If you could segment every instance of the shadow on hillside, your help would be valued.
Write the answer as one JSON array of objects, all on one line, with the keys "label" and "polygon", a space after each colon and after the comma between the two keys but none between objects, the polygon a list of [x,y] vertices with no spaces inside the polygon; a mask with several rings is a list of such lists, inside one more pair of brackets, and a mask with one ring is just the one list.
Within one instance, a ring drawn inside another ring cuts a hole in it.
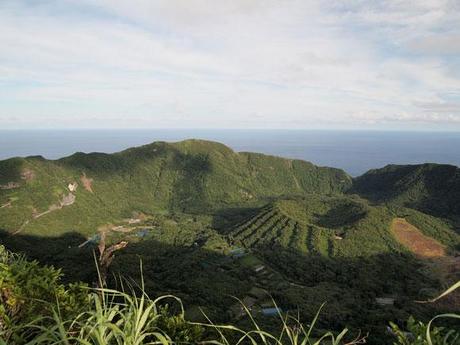
[{"label": "shadow on hillside", "polygon": [[420,167],[420,165],[415,165],[399,166],[394,172],[384,168],[369,175],[364,175],[355,179],[354,187],[348,192],[355,193],[375,203],[379,203],[390,202],[395,199],[402,199],[397,201],[406,207],[413,208],[425,213],[438,217],[443,217],[455,220],[455,216],[460,216],[460,205],[459,201],[460,181],[459,169],[451,165],[425,164]]},{"label": "shadow on hillside", "polygon": [[208,155],[199,153],[197,154],[185,154],[179,151],[175,150],[174,157],[169,167],[178,173],[178,177],[174,182],[172,188],[172,198],[170,202],[170,209],[192,212],[200,212],[212,208],[207,196],[206,185],[206,178],[212,171],[212,165]]},{"label": "shadow on hillside", "polygon": [[[0,160],[0,184],[6,184],[9,182],[21,182],[21,173],[24,163],[24,158],[14,157],[4,160]],[[32,158],[38,158],[36,157],[29,157]]]},{"label": "shadow on hillside", "polygon": [[227,233],[233,229],[239,224],[250,219],[255,216],[261,211],[261,207],[229,207],[227,208],[222,208],[213,213],[212,227],[219,231],[221,233]]},{"label": "shadow on hillside", "polygon": [[70,232],[58,237],[43,237],[27,235],[12,235],[6,231],[0,230],[0,244],[4,245],[13,252],[25,254],[29,259],[37,260],[41,263],[49,265],[62,269],[64,275],[63,279],[67,282],[76,281],[92,282],[97,273],[92,249],[88,247],[84,248],[77,247],[87,239],[77,232]]},{"label": "shadow on hillside", "polygon": [[323,215],[315,215],[317,219],[316,221],[317,225],[327,228],[332,228],[343,227],[348,226],[366,217],[367,211],[360,205],[353,203],[348,203],[344,204],[337,205],[329,210]]},{"label": "shadow on hillside", "polygon": [[[117,253],[111,268],[114,277],[124,276],[134,287],[142,281],[140,264],[146,291],[153,297],[166,294],[173,294],[183,299],[185,305],[196,309],[201,305],[214,322],[237,322],[231,308],[236,302],[231,296],[244,298],[253,293],[259,294],[257,303],[270,303],[267,292],[273,296],[283,310],[299,313],[302,320],[311,320],[322,303],[327,302],[321,314],[319,327],[339,330],[345,326],[372,332],[377,335],[384,334],[388,320],[403,322],[411,313],[427,319],[434,314],[428,305],[415,305],[411,300],[420,298],[420,290],[437,285],[420,271],[422,267],[414,258],[404,255],[387,253],[369,257],[343,258],[331,259],[319,256],[305,255],[292,249],[277,247],[265,247],[249,255],[261,259],[265,267],[261,272],[255,272],[256,264],[251,264],[247,258],[235,259],[223,254],[208,250],[195,243],[190,246],[177,246],[146,238],[137,242],[130,242],[128,246]],[[28,257],[62,269],[65,275],[65,281],[81,280],[90,284],[97,279],[93,255],[94,247],[77,248],[86,239],[79,234],[71,233],[55,238],[20,235],[11,236],[4,232],[0,232],[0,243],[15,252],[24,252]],[[376,304],[375,297],[396,297],[395,305],[383,307]],[[274,326],[274,318],[261,317],[260,322],[270,327]],[[254,288],[265,289],[267,293],[254,292]],[[111,286],[118,284],[119,280],[112,278]]]}]

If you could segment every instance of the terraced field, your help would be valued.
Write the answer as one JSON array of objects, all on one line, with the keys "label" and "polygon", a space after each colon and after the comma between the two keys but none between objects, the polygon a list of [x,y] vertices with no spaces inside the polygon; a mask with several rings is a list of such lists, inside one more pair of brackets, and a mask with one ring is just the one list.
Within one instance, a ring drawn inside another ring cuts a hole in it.
[{"label": "terraced field", "polygon": [[230,234],[231,238],[238,243],[248,248],[274,248],[278,247],[294,249],[299,252],[304,253],[328,255],[333,253],[333,247],[334,243],[331,239],[335,234],[334,230],[303,222],[288,216],[284,214],[277,204],[272,204],[261,209],[259,213],[236,226]]},{"label": "terraced field", "polygon": [[[383,206],[370,205],[361,199],[347,196],[310,196],[305,198],[278,200],[263,207],[243,221],[227,230],[231,241],[252,250],[259,250],[270,251],[280,249],[289,249],[289,252],[304,255],[319,255],[329,257],[356,257],[378,255],[385,253],[398,253],[411,251],[411,245],[426,248],[435,252],[428,255],[439,256],[439,251],[446,251],[455,252],[455,248],[460,242],[460,237],[453,232],[448,223],[444,223],[420,212],[406,209],[398,211],[416,225],[422,231],[415,233],[405,230],[401,236],[395,236],[395,211]],[[425,241],[429,237],[431,241]]]},{"label": "terraced field", "polygon": [[[295,199],[278,200],[261,208],[243,221],[227,230],[231,241],[250,249],[273,250],[277,248],[288,249],[294,253],[319,255],[331,257],[349,257],[374,255],[407,251],[406,247],[394,236],[392,229],[393,220],[395,216],[392,210],[381,206],[371,206],[359,198],[330,196],[310,196],[305,198]],[[443,243],[458,244],[458,238],[443,224],[434,223],[430,217],[413,210],[414,214],[406,213],[412,220],[418,220],[421,230]]]}]

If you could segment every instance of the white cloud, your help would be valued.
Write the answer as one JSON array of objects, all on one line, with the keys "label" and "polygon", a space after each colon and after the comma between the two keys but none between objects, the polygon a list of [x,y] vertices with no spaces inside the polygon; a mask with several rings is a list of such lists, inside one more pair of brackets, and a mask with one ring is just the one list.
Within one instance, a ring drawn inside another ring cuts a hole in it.
[{"label": "white cloud", "polygon": [[[421,126],[459,127],[459,102],[446,99],[447,95],[460,95],[460,76],[450,72],[460,65],[456,58],[456,44],[460,31],[453,23],[460,18],[460,10],[454,1],[319,2],[309,1],[239,1],[219,2],[206,0],[176,1],[67,0],[58,2],[48,1],[32,7],[29,2],[0,3],[0,46],[8,49],[0,49],[0,126],[9,127],[92,127],[283,127],[367,127],[388,128]],[[449,111],[444,111],[426,104],[449,104]]]}]

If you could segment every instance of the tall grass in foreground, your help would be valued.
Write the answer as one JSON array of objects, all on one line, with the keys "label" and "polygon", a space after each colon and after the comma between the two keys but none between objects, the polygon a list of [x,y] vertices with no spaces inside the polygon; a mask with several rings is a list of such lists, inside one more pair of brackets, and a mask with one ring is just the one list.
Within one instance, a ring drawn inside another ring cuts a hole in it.
[{"label": "tall grass in foreground", "polygon": [[[275,335],[260,328],[248,309],[243,305],[254,326],[254,330],[246,331],[231,325],[218,325],[211,322],[197,323],[185,321],[183,303],[176,297],[169,295],[152,300],[143,292],[137,297],[132,294],[117,290],[103,288],[90,290],[90,304],[88,310],[69,320],[63,319],[58,306],[53,310],[53,316],[39,317],[29,324],[23,325],[17,331],[22,332],[25,339],[30,338],[24,344],[30,345],[41,344],[49,345],[53,344],[71,345],[75,344],[90,345],[128,345],[161,344],[165,345],[176,344],[208,344],[223,345],[244,344],[315,345],[324,344],[333,345],[362,343],[362,338],[347,343],[343,341],[347,328],[337,335],[329,331],[318,338],[312,338],[312,332],[319,315],[319,311],[309,326],[305,326],[296,319],[279,315],[283,326],[280,334]],[[163,305],[168,299],[178,303],[180,310],[177,316],[171,316]],[[0,338],[0,345],[10,344]]]},{"label": "tall grass in foreground", "polygon": [[[170,295],[151,300],[145,292],[143,284],[135,289],[130,284],[126,290],[122,280],[120,289],[97,288],[91,289],[82,284],[65,286],[59,283],[60,272],[51,267],[41,266],[35,261],[26,261],[23,256],[13,255],[0,246],[0,345],[135,345],[158,344],[271,345],[341,345],[364,344],[367,337],[359,337],[353,340],[346,340],[347,328],[338,333],[328,332],[320,333],[314,329],[322,308],[317,313],[310,324],[304,325],[300,320],[278,312],[282,330],[276,333],[263,330],[258,324],[248,308],[241,304],[252,323],[251,330],[244,330],[232,325],[224,325],[214,324],[208,317],[205,323],[186,322],[184,308],[180,299]],[[408,325],[410,334],[393,325],[393,332],[396,337],[388,334],[388,343],[400,345],[456,345],[460,343],[459,333],[453,330],[447,330],[432,325],[441,318],[460,319],[460,314],[443,314],[435,317],[427,324],[413,322]],[[433,302],[460,288],[459,281],[437,298],[426,302]],[[168,307],[168,300],[178,305],[177,312],[172,312]]]},{"label": "tall grass in foreground", "polygon": [[[177,297],[169,295],[152,300],[142,290],[139,296],[117,290],[102,288],[104,289],[89,289],[90,303],[87,310],[73,319],[67,320],[63,319],[58,306],[53,310],[53,315],[45,318],[39,317],[30,323],[20,327],[26,338],[31,337],[25,344],[30,345],[41,344],[52,345],[96,345],[193,344],[236,345],[242,344],[259,345],[338,345],[365,344],[365,336],[347,342],[344,338],[347,333],[347,328],[335,336],[331,331],[319,336],[312,337],[315,324],[320,314],[320,310],[309,325],[304,325],[297,319],[279,314],[283,329],[277,335],[260,328],[248,309],[242,305],[253,324],[253,329],[248,332],[231,325],[218,325],[209,320],[203,323],[185,322],[183,305]],[[459,338],[455,338],[454,330],[441,337],[433,324],[435,320],[446,317],[460,319],[460,314],[445,314],[434,317],[428,324],[411,330],[418,329],[419,334],[408,334],[404,332],[396,332],[395,344],[408,345],[449,345],[458,344]],[[172,317],[163,304],[168,300],[179,303],[179,313]],[[440,298],[460,287],[460,281],[440,296]],[[0,339],[0,345],[9,345],[15,343],[8,343]],[[389,342],[394,341],[389,334]]]}]

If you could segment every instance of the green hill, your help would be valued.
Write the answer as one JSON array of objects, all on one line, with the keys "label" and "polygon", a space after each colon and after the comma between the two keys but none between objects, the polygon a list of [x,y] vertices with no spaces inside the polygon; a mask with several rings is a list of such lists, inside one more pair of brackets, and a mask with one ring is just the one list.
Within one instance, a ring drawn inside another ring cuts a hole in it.
[{"label": "green hill", "polygon": [[243,221],[233,226],[229,233],[231,239],[241,245],[254,250],[276,250],[280,248],[293,250],[303,254],[320,255],[328,257],[343,257],[368,256],[383,253],[404,251],[403,247],[398,243],[390,231],[391,222],[397,216],[404,216],[424,233],[453,249],[460,244],[460,236],[456,235],[451,225],[436,218],[411,209],[403,208],[398,209],[381,206],[370,206],[366,200],[355,197],[310,195],[302,198],[279,200],[261,208],[256,213],[249,216]]},{"label": "green hill", "polygon": [[[58,233],[72,229],[84,233],[92,232],[100,225],[132,216],[132,212],[185,212],[204,213],[234,205],[256,204],[285,195],[304,195],[308,193],[334,194],[343,192],[351,186],[351,178],[339,169],[317,167],[307,162],[251,153],[237,153],[222,144],[196,140],[188,140],[172,144],[159,142],[113,154],[93,153],[88,154],[80,153],[55,161],[46,160],[41,157],[15,158],[0,162],[0,227],[10,231],[32,231],[36,233]],[[77,183],[76,191],[72,192],[68,189],[70,183]],[[64,199],[71,194],[75,195],[75,201]]]},{"label": "green hill", "polygon": [[353,183],[353,191],[375,202],[385,202],[417,209],[424,212],[443,217],[456,218],[460,217],[460,168],[451,165],[429,164],[423,164],[421,165],[389,165],[381,169],[371,170],[363,175],[355,179]]}]

